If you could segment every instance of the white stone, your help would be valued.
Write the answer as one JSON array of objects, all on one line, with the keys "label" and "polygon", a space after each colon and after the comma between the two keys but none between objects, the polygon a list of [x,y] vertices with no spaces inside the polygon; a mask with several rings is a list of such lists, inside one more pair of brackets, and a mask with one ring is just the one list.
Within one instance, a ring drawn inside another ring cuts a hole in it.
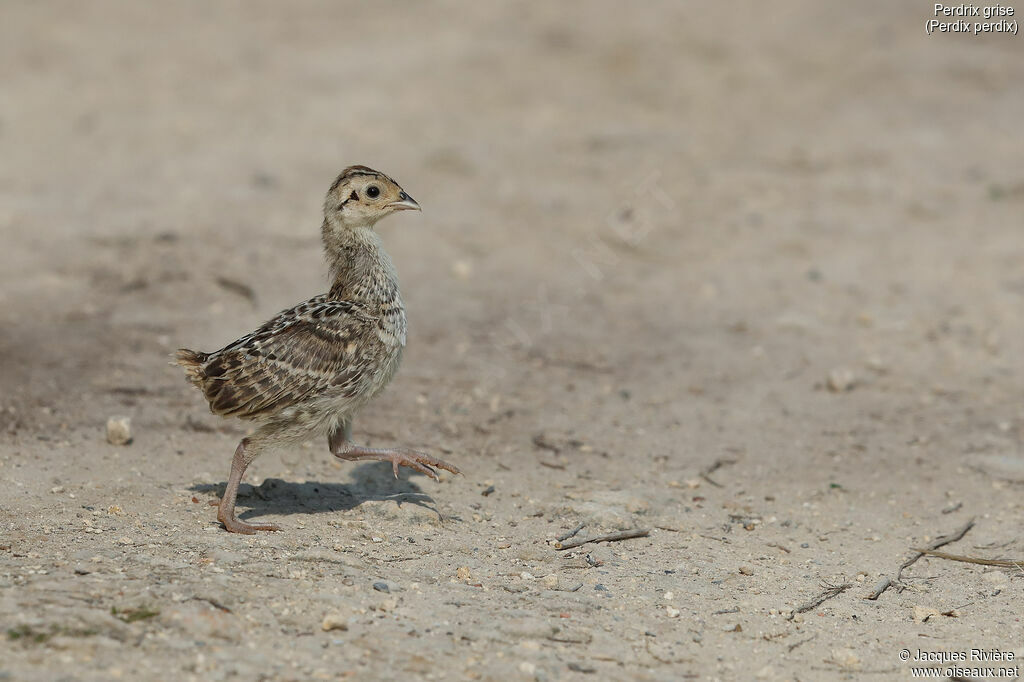
[{"label": "white stone", "polygon": [[832,659],[835,664],[843,668],[849,669],[858,667],[860,664],[860,660],[856,653],[851,648],[840,648],[832,651]]},{"label": "white stone", "polygon": [[852,370],[845,368],[835,368],[829,372],[827,379],[827,386],[830,391],[837,392],[843,392],[851,390],[856,385],[856,376]]},{"label": "white stone", "polygon": [[132,441],[131,426],[131,421],[129,417],[117,416],[113,416],[107,419],[106,430],[106,437],[108,442],[114,445],[127,445]]},{"label": "white stone", "polygon": [[323,631],[341,630],[346,632],[348,629],[347,619],[340,613],[332,613],[325,615],[321,625]]}]

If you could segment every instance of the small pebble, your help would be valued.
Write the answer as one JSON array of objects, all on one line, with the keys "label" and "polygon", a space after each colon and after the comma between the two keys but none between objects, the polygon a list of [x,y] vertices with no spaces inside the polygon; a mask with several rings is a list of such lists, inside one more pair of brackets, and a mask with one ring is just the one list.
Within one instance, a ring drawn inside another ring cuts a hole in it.
[{"label": "small pebble", "polygon": [[126,445],[130,444],[132,440],[131,427],[131,421],[129,417],[111,417],[107,420],[106,429],[106,437],[108,442],[114,445]]},{"label": "small pebble", "polygon": [[829,372],[827,380],[827,386],[830,391],[837,392],[843,392],[851,390],[855,386],[856,380],[856,376],[852,370],[845,368],[835,368]]},{"label": "small pebble", "polygon": [[669,605],[666,605],[666,613],[669,618],[678,618],[680,615],[680,610]]},{"label": "small pebble", "polygon": [[373,589],[381,592],[390,593],[389,585],[385,582],[374,582],[373,585]]},{"label": "small pebble", "polygon": [[464,260],[459,260],[452,263],[451,271],[454,276],[461,280],[467,280],[472,274],[472,264]]},{"label": "small pebble", "polygon": [[840,648],[832,651],[832,659],[835,664],[842,668],[852,669],[860,666],[860,660],[855,651],[849,648]]},{"label": "small pebble", "polygon": [[346,631],[348,630],[348,626],[346,620],[341,614],[335,613],[325,615],[321,626],[323,631],[341,630]]},{"label": "small pebble", "polygon": [[990,572],[984,573],[982,577],[985,581],[992,585],[999,587],[1005,587],[1009,582],[1009,577],[1004,571],[991,571]]},{"label": "small pebble", "polygon": [[749,576],[753,575],[753,571],[751,567],[743,565],[739,567],[739,573],[743,575]]}]

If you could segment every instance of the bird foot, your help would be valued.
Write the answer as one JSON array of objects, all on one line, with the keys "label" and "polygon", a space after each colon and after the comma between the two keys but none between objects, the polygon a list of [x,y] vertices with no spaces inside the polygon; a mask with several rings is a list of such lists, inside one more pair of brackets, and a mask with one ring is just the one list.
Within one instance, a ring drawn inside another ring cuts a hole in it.
[{"label": "bird foot", "polygon": [[275,524],[250,524],[242,522],[234,517],[222,517],[218,514],[218,518],[224,526],[226,530],[230,532],[251,535],[255,534],[258,531],[279,531],[282,529]]},{"label": "bird foot", "polygon": [[400,466],[408,467],[432,478],[437,482],[439,478],[434,467],[448,471],[454,474],[461,474],[460,470],[453,465],[432,456],[412,450],[403,448],[395,449],[387,449],[365,448],[351,445],[347,448],[334,453],[337,457],[348,460],[354,460],[367,459],[381,461],[388,461],[392,463],[394,476],[398,478],[398,471]]},{"label": "bird foot", "polygon": [[431,477],[436,481],[440,480],[434,467],[446,470],[454,474],[462,473],[457,467],[437,458],[411,450],[395,450],[390,454],[389,458],[392,463],[394,475],[397,479],[399,466],[406,466]]},{"label": "bird foot", "polygon": [[[248,524],[237,519],[233,513],[225,513],[218,511],[218,519],[224,526],[226,530],[230,532],[250,535],[254,534],[258,531],[279,531],[282,529],[275,524]],[[219,506],[222,501],[214,499],[208,503],[212,506]]]}]

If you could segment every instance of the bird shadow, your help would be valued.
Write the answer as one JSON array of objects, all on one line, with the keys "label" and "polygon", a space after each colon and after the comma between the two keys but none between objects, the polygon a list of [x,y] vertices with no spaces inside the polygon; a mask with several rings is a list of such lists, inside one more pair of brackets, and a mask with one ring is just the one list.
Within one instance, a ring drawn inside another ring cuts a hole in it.
[{"label": "bird shadow", "polygon": [[[405,502],[433,512],[440,520],[444,520],[432,497],[423,492],[416,483],[401,475],[396,480],[390,464],[383,462],[363,463],[352,469],[352,483],[312,481],[297,483],[275,478],[267,478],[258,487],[243,483],[239,488],[238,504],[249,508],[237,516],[241,520],[247,520],[265,515],[284,515],[334,512],[351,510],[368,501],[393,501],[400,507]],[[192,492],[224,495],[226,483],[196,484],[189,488]]]}]

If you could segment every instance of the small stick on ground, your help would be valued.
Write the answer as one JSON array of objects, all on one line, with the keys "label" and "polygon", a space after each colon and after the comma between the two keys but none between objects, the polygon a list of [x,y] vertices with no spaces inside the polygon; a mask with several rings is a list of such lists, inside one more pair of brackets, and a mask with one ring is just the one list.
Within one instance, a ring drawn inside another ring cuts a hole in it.
[{"label": "small stick on ground", "polygon": [[555,545],[556,549],[563,550],[571,549],[577,547],[590,543],[611,542],[635,538],[649,536],[650,529],[632,529],[630,530],[584,539],[577,540],[567,543],[557,542]]},{"label": "small stick on ground", "polygon": [[735,464],[737,460],[729,459],[717,459],[697,475],[711,485],[720,488],[724,486],[710,478],[710,475],[719,469],[723,466],[728,465]]},{"label": "small stick on ground", "polygon": [[882,593],[891,585],[892,579],[887,576],[883,576],[876,584],[873,590],[863,598],[867,600],[877,600]]},{"label": "small stick on ground", "polygon": [[251,303],[256,304],[256,295],[252,287],[244,283],[225,277],[221,276],[216,279],[217,284],[226,290],[247,299]]},{"label": "small stick on ground", "polygon": [[533,435],[532,442],[537,448],[551,451],[557,456],[560,452],[560,448],[548,441],[543,433]]},{"label": "small stick on ground", "polygon": [[817,637],[817,634],[811,636],[793,644],[788,647],[788,650],[790,653],[800,646],[811,641]]},{"label": "small stick on ground", "polygon": [[538,463],[542,466],[554,469],[562,470],[566,470],[566,465],[552,462],[548,462],[543,460],[538,460]]},{"label": "small stick on ground", "polygon": [[899,585],[903,571],[922,557],[947,544],[960,540],[974,526],[975,520],[973,516],[966,524],[952,534],[938,537],[924,549],[912,549],[916,554],[901,565],[893,578],[884,578],[880,580],[870,594],[864,597],[868,600],[876,600],[893,584]]},{"label": "small stick on ground", "polygon": [[232,610],[228,607],[214,599],[202,596],[193,596],[188,598],[189,600],[202,601],[207,603],[217,609],[227,613],[232,613]]},{"label": "small stick on ground", "polygon": [[776,548],[786,553],[791,553],[791,550],[784,546],[780,544],[776,543],[767,543],[767,546],[770,547]]},{"label": "small stick on ground", "polygon": [[791,620],[795,614],[807,612],[812,610],[824,602],[837,596],[852,587],[852,583],[844,583],[844,584],[832,586],[830,585],[821,593],[809,601],[797,607],[787,619]]},{"label": "small stick on ground", "polygon": [[570,531],[556,538],[556,542],[560,543],[573,537],[581,531],[586,525],[582,523]]},{"label": "small stick on ground", "polygon": [[975,519],[972,517],[965,525],[950,535],[939,537],[922,550],[915,550],[917,554],[903,563],[899,568],[893,582],[899,582],[903,571],[925,555],[926,552],[935,550],[943,546],[962,539],[967,532],[975,525]]},{"label": "small stick on ground", "polygon": [[962,555],[958,555],[926,549],[914,549],[922,554],[948,560],[990,566],[1009,568],[1016,568],[1024,571],[1024,560],[1005,560],[978,558]]}]

